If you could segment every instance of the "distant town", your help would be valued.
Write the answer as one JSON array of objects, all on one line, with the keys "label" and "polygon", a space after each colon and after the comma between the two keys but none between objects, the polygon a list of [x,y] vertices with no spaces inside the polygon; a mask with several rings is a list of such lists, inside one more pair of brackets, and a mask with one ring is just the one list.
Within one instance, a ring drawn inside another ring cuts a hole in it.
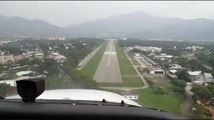
[{"label": "distant town", "polygon": [[129,99],[133,100],[146,107],[152,107],[177,114],[190,117],[197,118],[202,115],[204,118],[214,116],[214,101],[213,97],[214,83],[214,43],[210,42],[199,42],[197,43],[189,41],[138,40],[137,39],[119,38],[78,38],[52,37],[46,38],[26,38],[10,40],[4,40],[0,41],[0,84],[1,86],[0,93],[2,97],[10,95],[16,94],[16,81],[24,79],[42,77],[46,80],[46,89],[89,88],[106,90],[118,93]]}]

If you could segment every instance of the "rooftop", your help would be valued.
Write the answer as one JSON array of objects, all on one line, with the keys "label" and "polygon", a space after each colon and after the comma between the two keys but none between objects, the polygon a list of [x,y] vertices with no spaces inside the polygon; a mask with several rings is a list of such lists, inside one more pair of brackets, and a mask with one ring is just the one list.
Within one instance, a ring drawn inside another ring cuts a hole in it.
[{"label": "rooftop", "polygon": [[16,73],[17,76],[21,76],[26,75],[33,73],[34,73],[34,72],[30,70],[28,71],[21,71]]},{"label": "rooftop", "polygon": [[198,75],[202,73],[202,71],[188,71],[189,75],[193,76]]}]

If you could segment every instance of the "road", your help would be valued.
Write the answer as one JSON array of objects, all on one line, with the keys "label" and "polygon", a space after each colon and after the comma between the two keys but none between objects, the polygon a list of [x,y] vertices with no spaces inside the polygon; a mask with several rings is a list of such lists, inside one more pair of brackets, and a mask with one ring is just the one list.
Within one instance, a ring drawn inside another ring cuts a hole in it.
[{"label": "road", "polygon": [[188,83],[187,81],[187,86],[185,87],[186,95],[185,99],[183,103],[183,105],[182,103],[180,110],[181,108],[181,114],[185,117],[191,117],[192,115],[192,97],[194,93],[191,91],[192,87],[192,83]]},{"label": "road", "polygon": [[156,66],[157,64],[157,63],[153,61],[153,60],[142,54],[141,54],[145,60],[146,60],[152,64],[152,65]]},{"label": "road", "polygon": [[80,66],[76,69],[80,70],[85,66],[96,53],[101,47],[100,45],[99,47],[98,47],[92,52],[88,55],[80,62],[78,66]]},{"label": "road", "polygon": [[115,48],[115,42],[113,40],[109,40],[107,47],[103,55],[96,71],[94,76],[94,80],[97,82],[109,82],[118,83],[122,83],[122,79],[119,66],[118,60]]}]

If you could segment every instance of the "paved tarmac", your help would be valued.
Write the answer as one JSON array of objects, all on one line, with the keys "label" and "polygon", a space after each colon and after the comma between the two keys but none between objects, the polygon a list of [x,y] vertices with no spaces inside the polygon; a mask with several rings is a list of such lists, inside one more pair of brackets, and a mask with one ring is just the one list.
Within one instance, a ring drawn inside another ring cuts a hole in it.
[{"label": "paved tarmac", "polygon": [[118,60],[115,48],[115,41],[111,40],[108,43],[107,47],[102,57],[98,67],[94,76],[94,80],[98,82],[107,82],[118,83],[122,83],[122,79],[119,66]]}]

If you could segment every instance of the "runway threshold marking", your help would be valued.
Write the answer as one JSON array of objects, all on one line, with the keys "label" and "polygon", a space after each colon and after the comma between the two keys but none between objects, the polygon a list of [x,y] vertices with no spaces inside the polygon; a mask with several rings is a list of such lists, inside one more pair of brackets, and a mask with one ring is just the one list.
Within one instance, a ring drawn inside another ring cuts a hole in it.
[{"label": "runway threshold marking", "polygon": [[104,54],[108,54],[108,57],[107,66],[109,66],[111,61],[111,55],[116,55],[116,52],[112,52],[112,46],[113,46],[111,41],[110,46],[110,50],[106,52],[104,52]]}]

